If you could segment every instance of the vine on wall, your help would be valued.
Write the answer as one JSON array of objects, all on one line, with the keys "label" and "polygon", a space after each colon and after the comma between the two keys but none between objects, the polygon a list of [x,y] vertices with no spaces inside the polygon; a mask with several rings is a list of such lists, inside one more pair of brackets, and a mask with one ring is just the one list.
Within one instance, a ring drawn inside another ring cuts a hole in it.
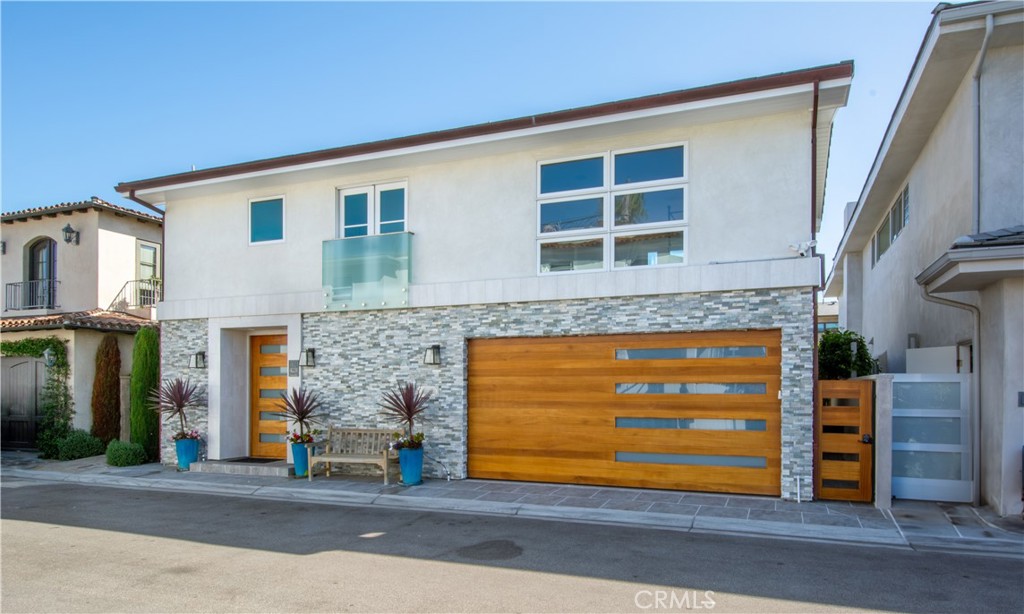
[{"label": "vine on wall", "polygon": [[55,458],[58,454],[57,441],[70,435],[74,410],[69,384],[70,366],[68,362],[66,341],[53,336],[45,338],[29,338],[13,341],[0,341],[0,354],[7,356],[22,356],[42,358],[46,349],[51,349],[55,359],[54,365],[47,368],[47,377],[41,396],[43,415],[37,438],[37,446],[42,458]]}]

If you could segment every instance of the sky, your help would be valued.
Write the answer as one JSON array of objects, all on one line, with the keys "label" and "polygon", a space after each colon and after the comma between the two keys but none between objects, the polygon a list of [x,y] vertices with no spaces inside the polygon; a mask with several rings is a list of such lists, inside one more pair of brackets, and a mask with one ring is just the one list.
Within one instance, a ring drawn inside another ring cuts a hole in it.
[{"label": "sky", "polygon": [[818,250],[830,259],[841,237],[844,204],[857,199],[930,20],[934,2],[670,2],[530,3],[324,2],[14,2],[0,1],[0,176],[3,212],[97,197],[136,209],[112,189],[117,183],[204,168],[457,127],[853,60],[855,72],[848,105],[836,115],[828,171],[825,214]]}]

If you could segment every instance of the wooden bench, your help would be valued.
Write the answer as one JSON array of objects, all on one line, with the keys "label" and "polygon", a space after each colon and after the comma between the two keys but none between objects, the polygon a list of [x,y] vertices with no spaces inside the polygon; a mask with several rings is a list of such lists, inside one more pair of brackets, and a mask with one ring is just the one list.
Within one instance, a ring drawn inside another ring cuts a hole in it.
[{"label": "wooden bench", "polygon": [[[384,483],[389,484],[388,468],[397,463],[397,456],[390,447],[394,430],[386,429],[362,429],[330,426],[326,434],[326,438],[306,445],[309,462],[307,471],[309,482],[313,479],[313,471],[315,463],[326,463],[326,476],[331,477],[331,463],[372,464],[381,467],[384,473]],[[324,450],[319,453],[314,452],[319,448]]]}]

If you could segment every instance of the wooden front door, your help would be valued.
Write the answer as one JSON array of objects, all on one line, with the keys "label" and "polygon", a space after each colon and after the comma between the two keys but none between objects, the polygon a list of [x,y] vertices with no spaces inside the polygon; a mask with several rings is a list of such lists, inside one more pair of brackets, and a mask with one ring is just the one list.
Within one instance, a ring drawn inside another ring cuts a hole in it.
[{"label": "wooden front door", "polygon": [[818,388],[818,398],[816,404],[816,433],[818,440],[818,450],[816,470],[816,487],[817,497],[822,499],[869,502],[873,500],[873,416],[873,382],[869,380],[820,380]]},{"label": "wooden front door", "polygon": [[781,417],[780,331],[723,332],[471,340],[469,346],[468,464],[470,477],[776,495],[780,493]]},{"label": "wooden front door", "polygon": [[270,335],[268,336],[252,336],[250,342],[250,362],[251,366],[250,387],[250,428],[251,432],[250,447],[250,455],[254,457],[286,459],[285,438],[287,434],[287,422],[275,413],[280,411],[287,388],[287,335]]},{"label": "wooden front door", "polygon": [[4,448],[35,448],[37,429],[41,416],[40,396],[45,383],[46,369],[43,361],[35,357],[3,357],[0,362],[2,373],[0,404],[0,441]]}]

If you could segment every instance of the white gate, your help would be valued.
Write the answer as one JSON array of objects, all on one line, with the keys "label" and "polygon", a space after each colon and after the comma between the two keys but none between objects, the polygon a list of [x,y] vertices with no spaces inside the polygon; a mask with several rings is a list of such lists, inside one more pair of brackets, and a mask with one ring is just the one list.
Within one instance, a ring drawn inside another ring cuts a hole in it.
[{"label": "white gate", "polygon": [[892,386],[892,495],[897,498],[957,502],[971,502],[973,497],[972,439],[969,394],[969,375],[946,374],[936,375],[908,374],[894,374]]}]

